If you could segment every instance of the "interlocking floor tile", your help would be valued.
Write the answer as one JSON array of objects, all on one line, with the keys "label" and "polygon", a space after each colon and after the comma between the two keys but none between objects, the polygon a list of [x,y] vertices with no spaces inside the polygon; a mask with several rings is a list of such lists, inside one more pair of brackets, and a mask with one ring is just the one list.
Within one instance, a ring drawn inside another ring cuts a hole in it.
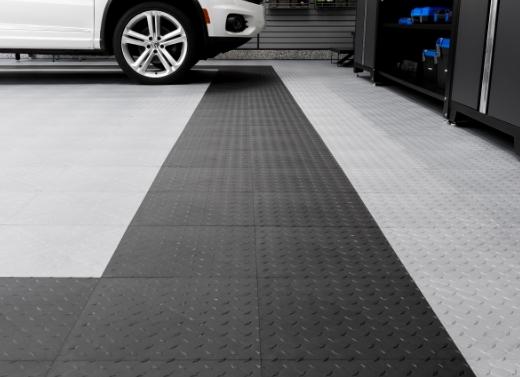
[{"label": "interlocking floor tile", "polygon": [[359,227],[375,227],[375,223],[365,206],[355,193],[336,193],[255,193],[255,216],[257,225],[264,226],[301,226],[318,227],[322,226],[346,227],[350,226]]},{"label": "interlocking floor tile", "polygon": [[163,167],[160,171],[150,190],[151,192],[160,191],[176,191],[199,192],[253,192],[252,172],[247,169],[197,168],[169,168]]},{"label": "interlocking floor tile", "polygon": [[155,192],[147,195],[132,221],[132,225],[233,225],[242,226],[254,224],[253,211],[253,194],[229,192],[225,193],[175,192]]},{"label": "interlocking floor tile", "polygon": [[116,376],[133,377],[163,377],[167,376],[178,377],[213,377],[217,376],[224,377],[261,377],[260,370],[260,365],[258,361],[215,361],[196,360],[187,362],[171,361],[166,362],[156,361],[132,362],[127,361],[105,362],[101,361],[87,362],[78,362],[74,361],[58,362],[49,373],[47,377],[112,377]]},{"label": "interlocking floor tile", "polygon": [[393,276],[403,274],[403,267],[379,229],[375,228],[325,228],[263,227],[256,230],[258,270],[259,276],[265,278],[285,277],[302,278],[347,279],[362,276],[366,274],[375,274]]},{"label": "interlocking floor tile", "polygon": [[314,192],[319,193],[336,192],[355,192],[354,188],[345,178],[344,174],[338,170],[308,170],[304,168],[294,169],[290,169],[269,168],[267,169],[256,169],[253,178],[255,192]]},{"label": "interlocking floor tile", "polygon": [[273,279],[260,281],[259,297],[262,347],[262,358],[267,359],[326,360],[330,359],[357,360],[449,359],[461,356],[448,335],[413,282],[405,277],[386,278],[366,276],[355,278],[333,279]]},{"label": "interlocking floor tile", "polygon": [[259,355],[257,292],[257,280],[245,279],[102,279],[68,339],[60,359],[65,360],[108,361],[154,361],[186,360],[257,359]]},{"label": "interlocking floor tile", "polygon": [[305,360],[295,361],[285,361],[263,362],[262,377],[372,377],[376,376],[393,377],[435,377],[439,376],[462,377],[466,377],[473,376],[468,366],[460,359],[448,360],[419,360],[406,359],[402,360],[360,361],[309,361]]},{"label": "interlocking floor tile", "polygon": [[52,363],[49,361],[0,361],[0,377],[46,377]]},{"label": "interlocking floor tile", "polygon": [[105,272],[105,276],[124,276],[128,277],[137,276],[160,277],[217,277],[221,278],[240,277],[256,278],[255,243],[255,236],[253,227],[162,227],[158,226],[150,227],[143,227],[139,226],[128,229]]},{"label": "interlocking floor tile", "polygon": [[[62,345],[78,318],[96,284],[97,279],[63,279],[41,278],[37,279],[25,278],[0,278],[0,360],[8,361],[25,360],[52,360],[57,357]],[[25,364],[2,364],[14,371],[19,367],[25,368]],[[39,369],[31,363],[26,366],[32,370]]]},{"label": "interlocking floor tile", "polygon": [[240,150],[224,149],[188,149],[174,148],[166,160],[163,166],[169,167],[216,168],[248,168],[251,166],[250,153],[249,151]]}]

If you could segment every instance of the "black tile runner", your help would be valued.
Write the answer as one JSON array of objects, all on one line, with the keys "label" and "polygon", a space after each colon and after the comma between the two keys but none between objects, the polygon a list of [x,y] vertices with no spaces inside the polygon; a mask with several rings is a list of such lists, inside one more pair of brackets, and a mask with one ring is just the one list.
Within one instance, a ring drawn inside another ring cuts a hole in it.
[{"label": "black tile runner", "polygon": [[[474,375],[383,235],[360,198],[304,114],[271,67],[222,67],[162,168],[105,271],[102,280],[78,280],[66,288],[51,280],[40,287],[51,300],[67,300],[63,307],[41,302],[47,312],[34,320],[42,327],[49,323],[49,331],[25,326],[37,304],[27,306],[22,297],[29,280],[13,291],[11,279],[0,287],[2,302],[25,308],[16,327],[8,328],[4,317],[16,315],[15,311],[2,312],[0,333],[2,344],[0,367],[13,376],[212,376],[263,377],[306,376],[470,377]],[[31,337],[19,335],[16,345],[5,340],[22,329],[34,332],[45,345],[31,343]],[[38,291],[27,296],[38,304]],[[54,283],[57,297],[48,294]]]}]

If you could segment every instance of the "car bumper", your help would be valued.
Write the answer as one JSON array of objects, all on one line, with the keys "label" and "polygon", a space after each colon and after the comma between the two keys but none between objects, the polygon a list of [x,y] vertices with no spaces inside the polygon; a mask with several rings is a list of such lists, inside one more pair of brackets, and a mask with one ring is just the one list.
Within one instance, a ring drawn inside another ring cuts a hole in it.
[{"label": "car bumper", "polygon": [[[264,28],[265,22],[264,9],[263,5],[254,4],[254,3],[242,0],[199,0],[202,7],[207,10],[211,22],[207,26],[209,37],[227,37],[250,38],[257,35]],[[236,14],[241,15],[247,20],[247,28],[240,32],[231,32],[226,30],[226,23],[227,17],[231,14]]]}]

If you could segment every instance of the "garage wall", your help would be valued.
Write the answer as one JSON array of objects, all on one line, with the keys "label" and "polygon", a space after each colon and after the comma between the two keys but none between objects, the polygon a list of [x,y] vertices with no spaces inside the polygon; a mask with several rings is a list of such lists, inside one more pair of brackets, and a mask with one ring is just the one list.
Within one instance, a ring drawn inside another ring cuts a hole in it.
[{"label": "garage wall", "polygon": [[355,29],[356,1],[352,0],[346,1],[341,8],[316,8],[313,0],[311,0],[308,9],[281,9],[271,8],[268,2],[266,9],[266,27],[259,37],[254,39],[242,47],[248,49],[298,49],[307,50],[311,49],[352,48],[353,44],[353,38],[352,33]]}]

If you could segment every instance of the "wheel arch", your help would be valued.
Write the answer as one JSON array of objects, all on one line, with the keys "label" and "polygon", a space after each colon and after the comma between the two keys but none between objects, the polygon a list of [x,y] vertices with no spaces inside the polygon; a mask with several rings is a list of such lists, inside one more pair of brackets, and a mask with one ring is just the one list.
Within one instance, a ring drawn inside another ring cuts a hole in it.
[{"label": "wheel arch", "polygon": [[100,32],[100,41],[102,50],[109,54],[113,53],[112,38],[118,21],[128,10],[137,5],[149,2],[158,2],[168,4],[176,7],[185,13],[187,17],[194,21],[194,25],[197,32],[198,42],[200,46],[205,46],[208,39],[208,33],[206,25],[204,21],[204,17],[202,8],[197,0],[112,0],[108,0],[104,10]]}]

